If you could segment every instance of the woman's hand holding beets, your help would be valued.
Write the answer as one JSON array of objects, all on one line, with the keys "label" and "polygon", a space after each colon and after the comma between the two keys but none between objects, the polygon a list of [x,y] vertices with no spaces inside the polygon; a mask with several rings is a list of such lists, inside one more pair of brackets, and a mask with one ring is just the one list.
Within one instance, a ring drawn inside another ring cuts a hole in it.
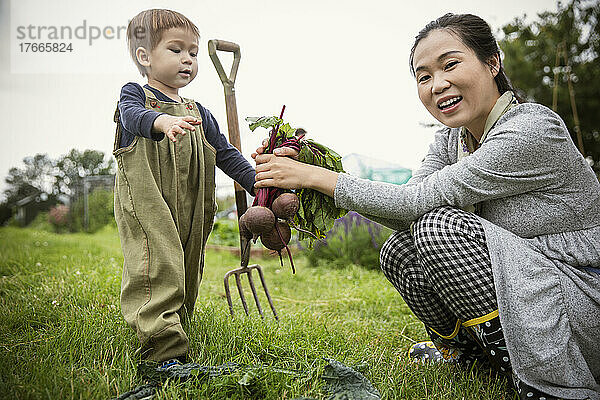
[{"label": "woman's hand holding beets", "polygon": [[[290,160],[290,158],[297,159],[299,152],[291,148],[287,147],[275,148],[274,154],[264,154],[265,149],[268,144],[267,138],[262,143],[251,156],[255,161],[257,166],[256,169],[257,174],[255,188],[268,187],[274,186],[289,189],[298,189],[302,187],[293,185],[284,171],[291,171],[283,166],[287,161],[282,161],[282,165],[278,164],[280,160]],[[278,186],[282,184],[292,186]],[[266,178],[270,180],[265,182]]]},{"label": "woman's hand holding beets", "polygon": [[319,167],[299,162],[289,157],[298,156],[295,150],[288,148],[282,148],[276,149],[275,154],[261,154],[265,149],[259,147],[256,153],[252,155],[256,163],[256,178],[255,188],[258,189],[264,187],[277,187],[285,189],[304,189],[304,188],[317,190],[329,196],[333,197],[335,186],[337,182],[338,173]]},{"label": "woman's hand holding beets", "polygon": [[311,172],[305,167],[311,167],[310,165],[304,164],[287,157],[279,156],[271,154],[260,154],[255,157],[256,165],[256,178],[255,188],[268,187],[277,187],[285,189],[300,189],[308,187],[307,176]]}]

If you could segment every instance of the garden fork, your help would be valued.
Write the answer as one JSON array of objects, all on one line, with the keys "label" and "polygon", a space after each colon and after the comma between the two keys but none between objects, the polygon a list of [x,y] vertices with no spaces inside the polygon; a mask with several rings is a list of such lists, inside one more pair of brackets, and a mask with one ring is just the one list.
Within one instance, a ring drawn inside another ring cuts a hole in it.
[{"label": "garden fork", "polygon": [[249,309],[244,294],[241,281],[241,275],[247,275],[249,283],[256,306],[261,318],[264,318],[263,313],[254,283],[252,273],[252,269],[257,271],[263,288],[271,309],[276,320],[278,320],[278,316],[266,284],[261,266],[257,264],[248,266],[250,251],[250,247],[251,243],[249,239],[242,238],[241,265],[240,267],[229,271],[225,274],[224,283],[225,291],[230,311],[232,317],[234,317],[233,306],[229,284],[229,276],[234,275],[236,284],[245,313],[249,316]]},{"label": "garden fork", "polygon": [[[241,152],[241,145],[234,84],[240,60],[240,46],[231,42],[220,40],[209,40],[208,45],[209,54],[224,87],[228,127],[230,143]],[[240,246],[241,266],[226,273],[224,279],[225,291],[231,315],[234,316],[232,300],[228,281],[230,276],[234,274],[237,287],[246,315],[250,315],[242,288],[241,275],[247,275],[250,287],[260,316],[264,318],[252,276],[252,270],[257,270],[265,293],[276,320],[279,320],[265,281],[262,269],[257,263],[248,267],[251,241],[240,235]],[[238,183],[234,182],[236,205],[238,220],[247,209],[246,193]],[[217,54],[217,50],[235,53],[229,77],[225,72]]]}]

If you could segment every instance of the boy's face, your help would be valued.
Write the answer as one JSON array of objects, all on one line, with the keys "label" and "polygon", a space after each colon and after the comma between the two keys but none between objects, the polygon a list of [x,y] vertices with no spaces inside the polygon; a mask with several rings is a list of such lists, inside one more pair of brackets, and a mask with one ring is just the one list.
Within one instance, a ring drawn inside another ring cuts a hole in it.
[{"label": "boy's face", "polygon": [[172,28],[163,32],[162,38],[153,50],[148,53],[148,65],[146,69],[149,82],[153,81],[176,91],[190,83],[196,76],[198,69],[197,59],[198,45],[198,39],[193,33],[181,28]]}]

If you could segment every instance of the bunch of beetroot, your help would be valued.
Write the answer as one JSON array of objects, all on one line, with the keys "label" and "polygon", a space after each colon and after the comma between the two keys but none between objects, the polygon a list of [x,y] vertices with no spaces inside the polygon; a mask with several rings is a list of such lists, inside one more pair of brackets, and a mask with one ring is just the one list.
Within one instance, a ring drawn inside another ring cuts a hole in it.
[{"label": "bunch of beetroot", "polygon": [[[293,193],[276,188],[262,188],[257,191],[253,205],[239,218],[239,225],[240,235],[255,242],[260,237],[262,243],[265,247],[278,253],[281,260],[281,251],[285,248],[288,254],[293,272],[295,272],[292,256],[288,246],[291,236],[290,224],[298,210],[300,205],[298,197]],[[272,153],[275,148],[286,146],[300,151],[299,136],[289,134],[290,125],[286,123],[285,131],[278,135],[285,107],[284,105],[277,123],[273,127],[270,132],[269,140],[264,152],[266,154]],[[273,123],[272,119],[268,121],[264,119],[255,126],[268,126]],[[255,125],[260,118],[252,120]]]},{"label": "bunch of beetroot", "polygon": [[[239,218],[240,235],[246,239],[256,241],[260,236],[262,244],[267,248],[276,251],[281,258],[281,251],[285,248],[288,253],[293,273],[295,271],[292,256],[288,246],[291,236],[291,226],[298,230],[300,238],[308,238],[312,241],[321,238],[330,229],[335,219],[345,214],[345,210],[337,209],[334,204],[332,199],[315,190],[303,189],[295,193],[276,188],[262,188],[257,191],[253,205]],[[300,161],[337,171],[342,173],[341,157],[330,149],[310,140],[303,140],[306,132],[303,128],[294,129],[282,120],[285,107],[284,105],[279,117],[270,117],[246,118],[252,131],[259,127],[270,129],[269,137],[264,153],[271,154],[275,148],[288,147],[298,151]]]},{"label": "bunch of beetroot", "polygon": [[[276,251],[281,256],[281,251],[285,248],[289,256],[292,269],[295,272],[293,261],[288,245],[291,238],[291,230],[289,224],[299,208],[299,199],[294,193],[286,192],[278,195],[272,202],[270,206],[264,200],[257,202],[245,212],[239,220],[240,235],[255,242],[260,237],[262,243],[266,248]],[[259,189],[276,193],[277,189]],[[269,194],[261,196],[268,199]]]}]

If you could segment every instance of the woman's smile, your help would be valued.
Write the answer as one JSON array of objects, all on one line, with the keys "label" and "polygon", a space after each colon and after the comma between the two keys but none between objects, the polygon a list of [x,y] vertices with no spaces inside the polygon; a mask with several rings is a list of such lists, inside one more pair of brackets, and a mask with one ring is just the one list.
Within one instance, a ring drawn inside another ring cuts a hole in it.
[{"label": "woman's smile", "polygon": [[445,114],[449,114],[457,110],[462,100],[462,96],[446,96],[438,101],[437,105],[441,112]]}]

